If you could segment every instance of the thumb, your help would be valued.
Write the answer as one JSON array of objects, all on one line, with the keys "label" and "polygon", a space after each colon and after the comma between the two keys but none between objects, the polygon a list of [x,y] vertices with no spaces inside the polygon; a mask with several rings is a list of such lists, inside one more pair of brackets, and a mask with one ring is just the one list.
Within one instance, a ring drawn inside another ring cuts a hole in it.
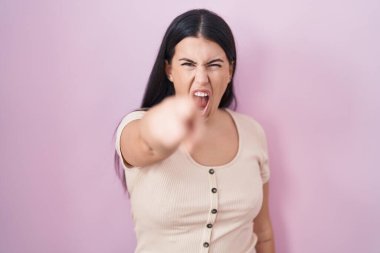
[{"label": "thumb", "polygon": [[177,116],[182,120],[187,122],[189,120],[193,118],[195,111],[196,113],[196,108],[194,103],[191,98],[190,98],[186,96],[182,96],[184,97],[179,97],[176,102],[174,110]]}]

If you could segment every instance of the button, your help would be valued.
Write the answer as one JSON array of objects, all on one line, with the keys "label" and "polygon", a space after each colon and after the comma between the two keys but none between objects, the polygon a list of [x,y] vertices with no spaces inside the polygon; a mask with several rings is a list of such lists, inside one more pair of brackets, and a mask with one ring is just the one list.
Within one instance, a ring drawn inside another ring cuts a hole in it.
[{"label": "button", "polygon": [[215,170],[214,172],[214,169],[210,169],[209,172],[210,174],[214,174]]},{"label": "button", "polygon": [[209,247],[209,243],[205,242],[204,243],[203,245],[205,248]]},{"label": "button", "polygon": [[212,228],[214,226],[211,224],[207,224],[207,228]]},{"label": "button", "polygon": [[216,214],[217,213],[217,209],[213,209],[212,208],[211,213]]},{"label": "button", "polygon": [[212,188],[212,192],[215,193],[217,192],[217,188]]}]

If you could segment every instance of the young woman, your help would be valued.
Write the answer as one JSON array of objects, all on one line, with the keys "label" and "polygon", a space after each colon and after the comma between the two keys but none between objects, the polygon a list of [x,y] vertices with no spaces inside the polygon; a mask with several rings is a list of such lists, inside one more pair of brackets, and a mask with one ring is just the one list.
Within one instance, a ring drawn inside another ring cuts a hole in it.
[{"label": "young woman", "polygon": [[264,130],[256,120],[227,108],[234,102],[233,79],[236,66],[236,51],[233,35],[229,27],[221,17],[210,11],[203,9],[197,9],[186,12],[175,18],[167,29],[150,76],[143,100],[142,109],[128,114],[123,118],[116,131],[116,158],[120,159],[130,197],[132,215],[137,239],[136,253],[214,252],[219,253],[274,253],[274,240],[268,207],[269,169],[266,139]]}]

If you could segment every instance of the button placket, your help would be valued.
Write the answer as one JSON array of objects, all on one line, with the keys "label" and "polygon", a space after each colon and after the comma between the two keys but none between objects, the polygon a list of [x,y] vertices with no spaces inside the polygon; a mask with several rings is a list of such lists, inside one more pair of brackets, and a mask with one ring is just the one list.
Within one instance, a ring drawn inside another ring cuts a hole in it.
[{"label": "button placket", "polygon": [[210,204],[210,208],[208,214],[208,218],[203,231],[201,250],[201,253],[205,253],[210,251],[209,250],[211,242],[211,236],[213,228],[213,225],[215,222],[218,210],[218,194],[217,181],[216,174],[214,169],[210,168],[208,172],[209,182],[209,186]]}]

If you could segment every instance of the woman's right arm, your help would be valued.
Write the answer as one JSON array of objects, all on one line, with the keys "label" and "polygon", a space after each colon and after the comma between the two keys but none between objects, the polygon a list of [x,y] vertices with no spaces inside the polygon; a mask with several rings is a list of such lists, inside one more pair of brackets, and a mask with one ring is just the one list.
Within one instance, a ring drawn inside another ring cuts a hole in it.
[{"label": "woman's right arm", "polygon": [[122,131],[120,139],[120,147],[122,156],[127,163],[135,167],[144,167],[163,160],[172,154],[178,147],[184,141],[191,136],[194,131],[194,127],[198,122],[200,117],[196,108],[192,100],[187,97],[168,97],[159,104],[153,107],[144,114],[143,118],[131,122],[126,125]]}]

